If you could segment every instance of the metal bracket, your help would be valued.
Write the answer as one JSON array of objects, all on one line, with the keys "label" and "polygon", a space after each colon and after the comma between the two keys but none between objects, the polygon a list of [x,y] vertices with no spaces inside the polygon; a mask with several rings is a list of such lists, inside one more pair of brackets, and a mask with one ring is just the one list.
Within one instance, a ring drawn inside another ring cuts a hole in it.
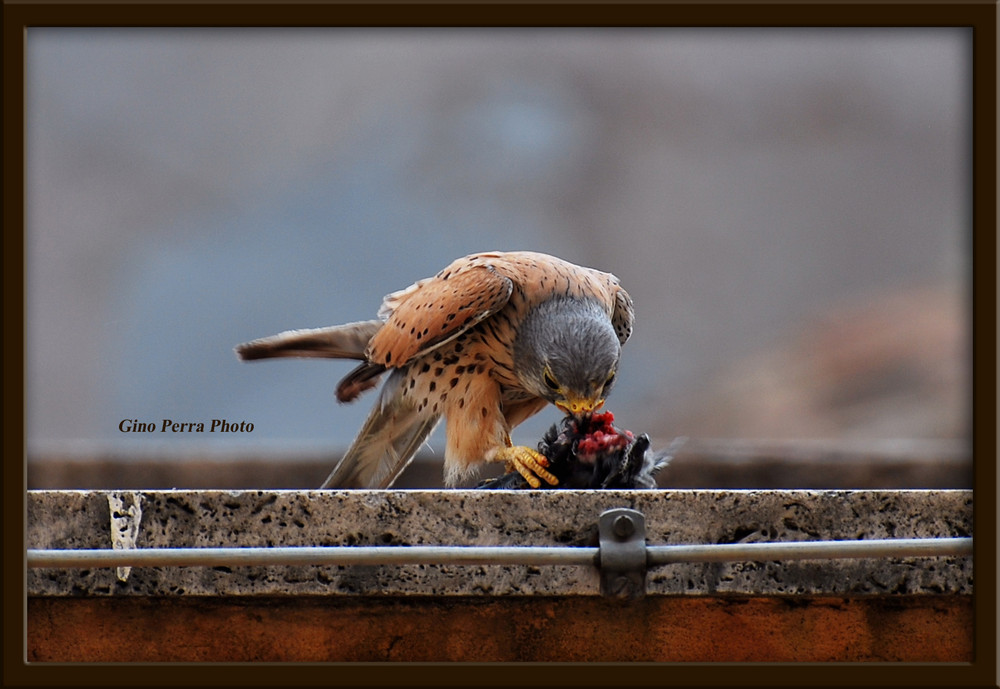
[{"label": "metal bracket", "polygon": [[642,512],[626,508],[614,508],[601,513],[598,524],[599,530],[599,561],[602,595],[620,600],[634,600],[642,598],[645,594],[645,585],[647,560],[645,519]]}]

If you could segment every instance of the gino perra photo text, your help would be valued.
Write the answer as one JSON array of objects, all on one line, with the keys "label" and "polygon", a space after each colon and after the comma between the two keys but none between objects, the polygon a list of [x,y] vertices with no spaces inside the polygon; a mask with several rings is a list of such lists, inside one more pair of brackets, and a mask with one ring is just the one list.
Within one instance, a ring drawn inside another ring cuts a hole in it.
[{"label": "gino perra photo text", "polygon": [[[124,433],[202,433],[206,432],[206,422],[176,422],[170,419],[163,419],[159,425],[154,422],[142,422],[137,419],[123,419],[119,424],[118,429]],[[246,421],[230,422],[224,419],[212,419],[208,424],[207,432],[213,433],[217,432],[224,433],[248,433],[254,431],[254,424]]]}]

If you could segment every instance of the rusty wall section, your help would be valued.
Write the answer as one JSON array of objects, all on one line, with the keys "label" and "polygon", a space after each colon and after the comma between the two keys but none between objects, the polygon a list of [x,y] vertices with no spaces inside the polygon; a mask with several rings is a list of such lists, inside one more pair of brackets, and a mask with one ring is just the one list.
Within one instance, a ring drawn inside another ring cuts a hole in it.
[{"label": "rusty wall section", "polygon": [[972,660],[972,608],[970,596],[940,597],[903,596],[870,598],[652,597],[628,605],[591,597],[438,598],[198,598],[30,598],[28,608],[29,661],[52,662],[610,662],[968,662]]}]

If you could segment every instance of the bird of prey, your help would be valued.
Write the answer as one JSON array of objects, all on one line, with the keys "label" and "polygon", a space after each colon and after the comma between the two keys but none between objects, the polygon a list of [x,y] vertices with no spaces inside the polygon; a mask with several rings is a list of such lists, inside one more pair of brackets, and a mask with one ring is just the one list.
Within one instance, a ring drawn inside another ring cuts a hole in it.
[{"label": "bird of prey", "polygon": [[559,482],[546,468],[549,460],[534,448],[512,445],[510,430],[551,403],[567,414],[582,418],[602,406],[618,372],[621,348],[631,335],[634,316],[632,300],[614,275],[534,252],[487,252],[459,258],[435,275],[385,297],[377,319],[315,329],[289,331],[240,345],[235,349],[242,360],[278,357],[348,358],[361,361],[337,386],[337,400],[349,403],[389,373],[375,404],[359,434],[321,487],[380,488],[390,487],[440,420],[446,419],[445,483],[451,487],[470,477],[483,462],[505,462],[508,471],[518,471],[533,488]]}]

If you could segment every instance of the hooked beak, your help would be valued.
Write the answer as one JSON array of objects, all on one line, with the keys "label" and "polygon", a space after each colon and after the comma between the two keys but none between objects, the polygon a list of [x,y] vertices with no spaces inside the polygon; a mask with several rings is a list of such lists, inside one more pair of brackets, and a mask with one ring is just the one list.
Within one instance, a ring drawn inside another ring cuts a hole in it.
[{"label": "hooked beak", "polygon": [[584,398],[568,397],[565,399],[554,403],[559,409],[568,414],[575,416],[579,416],[584,414],[588,414],[599,408],[604,404],[605,400],[599,397],[591,398]]}]

